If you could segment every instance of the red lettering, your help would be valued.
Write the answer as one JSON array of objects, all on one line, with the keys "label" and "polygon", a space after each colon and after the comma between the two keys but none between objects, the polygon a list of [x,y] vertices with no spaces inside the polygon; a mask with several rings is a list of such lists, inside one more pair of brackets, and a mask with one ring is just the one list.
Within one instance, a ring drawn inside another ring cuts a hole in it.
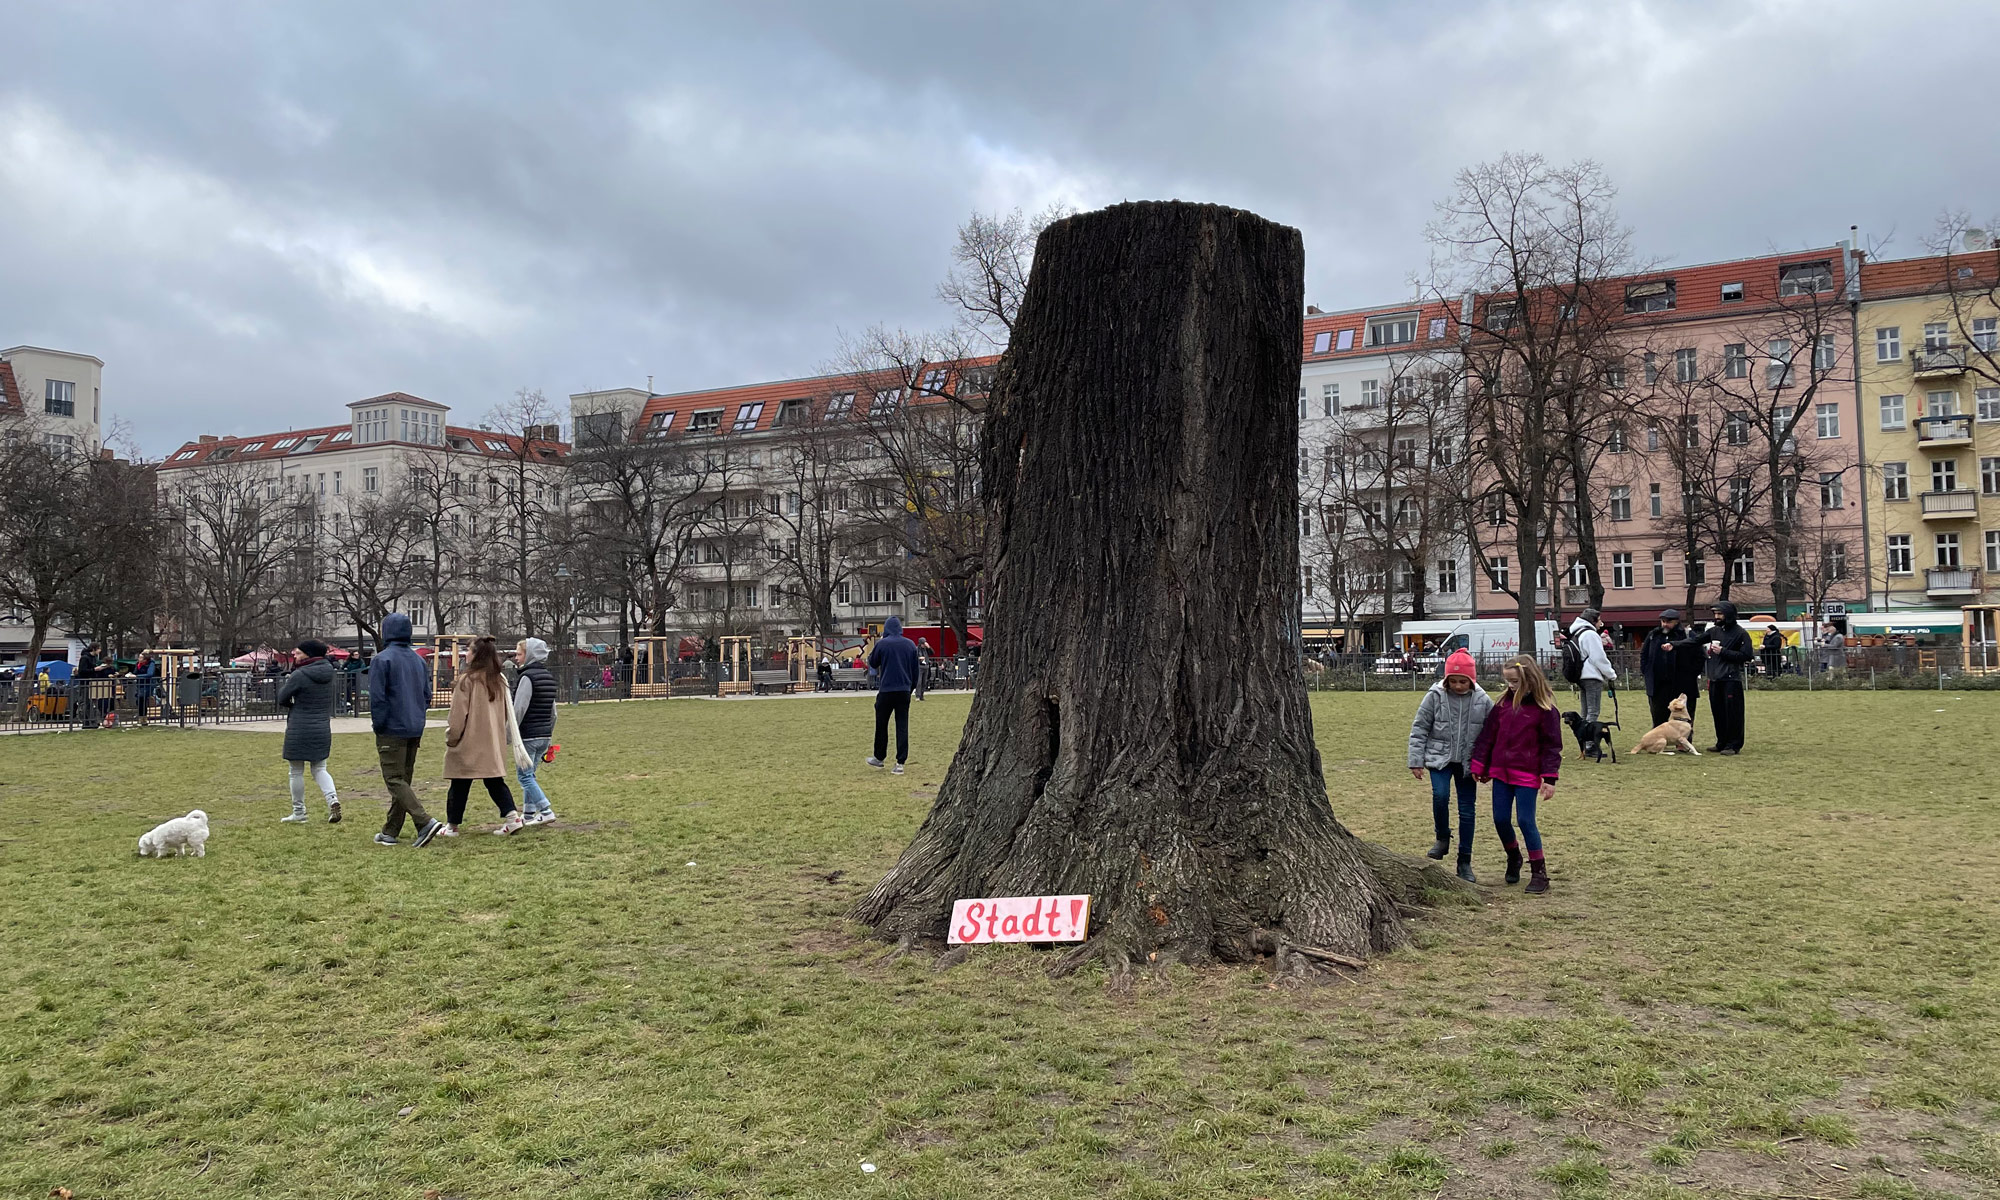
[{"label": "red lettering", "polygon": [[1042,932],[1042,914],[1039,908],[1039,900],[1031,901],[1031,911],[1022,923],[1022,934],[1029,938],[1039,938]]},{"label": "red lettering", "polygon": [[1061,937],[1061,932],[1058,928],[1058,922],[1060,913],[1058,904],[1055,899],[1051,899],[1047,915],[1047,931],[1051,938]]},{"label": "red lettering", "polygon": [[957,935],[960,942],[969,942],[975,940],[979,933],[979,918],[983,913],[984,907],[981,903],[975,902],[966,907],[966,915],[970,924],[961,925],[957,931]]},{"label": "red lettering", "polygon": [[1002,936],[1011,937],[1018,937],[1021,931],[1019,918],[1014,914],[1010,913],[1001,921],[1000,932]]},{"label": "red lettering", "polygon": [[1088,899],[1078,898],[1070,901],[1071,916],[1070,921],[1071,928],[1079,935],[1085,933],[1082,923],[1083,919],[1082,914]]},{"label": "red lettering", "polygon": [[987,914],[987,940],[992,941],[995,936],[995,926],[999,916],[998,908],[996,904]]}]

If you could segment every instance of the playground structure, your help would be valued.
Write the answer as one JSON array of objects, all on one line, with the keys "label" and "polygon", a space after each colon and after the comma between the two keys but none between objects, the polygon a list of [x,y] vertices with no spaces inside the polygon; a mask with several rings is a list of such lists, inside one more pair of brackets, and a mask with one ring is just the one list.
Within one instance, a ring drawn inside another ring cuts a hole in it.
[{"label": "playground structure", "polygon": [[633,640],[632,676],[629,694],[634,698],[658,698],[670,696],[672,687],[671,670],[674,654],[681,637],[677,635],[641,636]]},{"label": "playground structure", "polygon": [[479,635],[467,634],[440,634],[435,638],[431,659],[433,696],[448,689],[455,681],[458,668],[469,655]]},{"label": "playground structure", "polygon": [[793,691],[812,691],[815,686],[815,675],[819,653],[819,639],[815,637],[794,636],[787,639],[787,666],[789,683]]},{"label": "playground structure", "polygon": [[198,705],[202,683],[199,670],[200,654],[198,650],[183,648],[150,649],[148,653],[157,665],[159,683],[153,701],[158,704],[162,717],[170,707],[177,707],[183,704]]},{"label": "playground structure", "polygon": [[727,677],[717,682],[717,695],[722,697],[751,694],[755,686],[751,672],[751,637],[738,635],[726,635],[718,639],[721,663],[726,667]]}]

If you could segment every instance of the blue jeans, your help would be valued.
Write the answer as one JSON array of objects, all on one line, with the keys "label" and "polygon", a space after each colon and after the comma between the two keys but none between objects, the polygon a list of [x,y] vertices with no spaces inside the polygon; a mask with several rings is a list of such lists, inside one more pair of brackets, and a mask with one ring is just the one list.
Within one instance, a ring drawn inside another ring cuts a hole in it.
[{"label": "blue jeans", "polygon": [[1536,821],[1537,786],[1510,785],[1495,778],[1492,782],[1493,817],[1496,829],[1503,844],[1511,848],[1515,843],[1513,823],[1517,812],[1522,839],[1531,856],[1539,856],[1542,849],[1542,841]]},{"label": "blue jeans", "polygon": [[523,813],[550,812],[551,808],[549,799],[540,787],[536,777],[536,771],[550,743],[550,737],[523,738],[523,744],[531,759],[529,767],[525,769],[517,769],[517,779],[523,791]]},{"label": "blue jeans", "polygon": [[1476,819],[1476,784],[1463,765],[1442,769],[1428,769],[1433,795],[1433,812],[1436,837],[1440,842],[1450,839],[1449,803],[1454,779],[1456,783],[1459,840],[1457,858],[1459,862],[1469,864]]}]

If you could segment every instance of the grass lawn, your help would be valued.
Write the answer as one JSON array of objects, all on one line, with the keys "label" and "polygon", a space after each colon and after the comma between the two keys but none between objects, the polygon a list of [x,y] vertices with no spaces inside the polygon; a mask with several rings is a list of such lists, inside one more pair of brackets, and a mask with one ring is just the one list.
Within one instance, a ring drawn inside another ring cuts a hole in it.
[{"label": "grass lawn", "polygon": [[[384,795],[366,737],[337,738],[333,767],[350,816],[344,825],[289,826],[278,734],[139,730],[0,738],[0,1195],[100,1197],[1007,1197],[1906,1197],[2000,1195],[2000,696],[1926,693],[1753,694],[1747,754],[1573,766],[1543,819],[1555,891],[1540,899],[1503,887],[1491,828],[1475,843],[1487,906],[1447,909],[1422,924],[1418,946],[1379,960],[1355,983],[1275,987],[1262,969],[1171,970],[1115,992],[1098,972],[1050,982],[1045,951],[989,947],[950,971],[886,954],[844,915],[904,845],[940,781],[969,702],[943,695],[916,707],[915,762],[901,779],[863,767],[869,700],[647,702],[564,710],[549,787],[562,822],[520,834],[383,850],[369,843]],[[1360,834],[1417,854],[1431,841],[1427,791],[1402,768],[1410,695],[1320,694],[1313,704],[1335,810]],[[137,835],[195,806],[212,815],[207,859],[136,859]],[[426,802],[442,813],[441,735],[423,756]]]}]

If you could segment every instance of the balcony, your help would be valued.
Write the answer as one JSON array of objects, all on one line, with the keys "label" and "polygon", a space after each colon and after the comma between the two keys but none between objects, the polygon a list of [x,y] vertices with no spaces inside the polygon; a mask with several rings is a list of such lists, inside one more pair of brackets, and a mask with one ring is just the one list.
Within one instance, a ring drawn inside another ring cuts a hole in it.
[{"label": "balcony", "polygon": [[1534,593],[1534,605],[1545,607],[1550,604],[1550,589],[1546,587],[1537,587]]},{"label": "balcony", "polygon": [[1951,447],[1969,444],[1973,439],[1973,418],[1970,413],[1950,416],[1929,416],[1918,418],[1914,422],[1920,447],[1926,449]]},{"label": "balcony", "polygon": [[1969,567],[1934,567],[1925,569],[1927,594],[1934,596],[1977,596],[1981,591],[1978,569]]},{"label": "balcony", "polygon": [[1957,489],[1948,491],[1929,491],[1921,493],[1921,515],[1924,520],[1959,520],[1972,519],[1977,516],[1978,493],[1969,489]]},{"label": "balcony", "polygon": [[1590,603],[1590,589],[1586,586],[1566,585],[1563,589],[1563,601],[1565,606],[1572,609],[1576,609],[1586,606]]},{"label": "balcony", "polygon": [[1952,377],[1963,374],[1967,367],[1967,354],[1964,347],[1947,347],[1912,349],[1909,353],[1914,377],[1920,380]]}]

